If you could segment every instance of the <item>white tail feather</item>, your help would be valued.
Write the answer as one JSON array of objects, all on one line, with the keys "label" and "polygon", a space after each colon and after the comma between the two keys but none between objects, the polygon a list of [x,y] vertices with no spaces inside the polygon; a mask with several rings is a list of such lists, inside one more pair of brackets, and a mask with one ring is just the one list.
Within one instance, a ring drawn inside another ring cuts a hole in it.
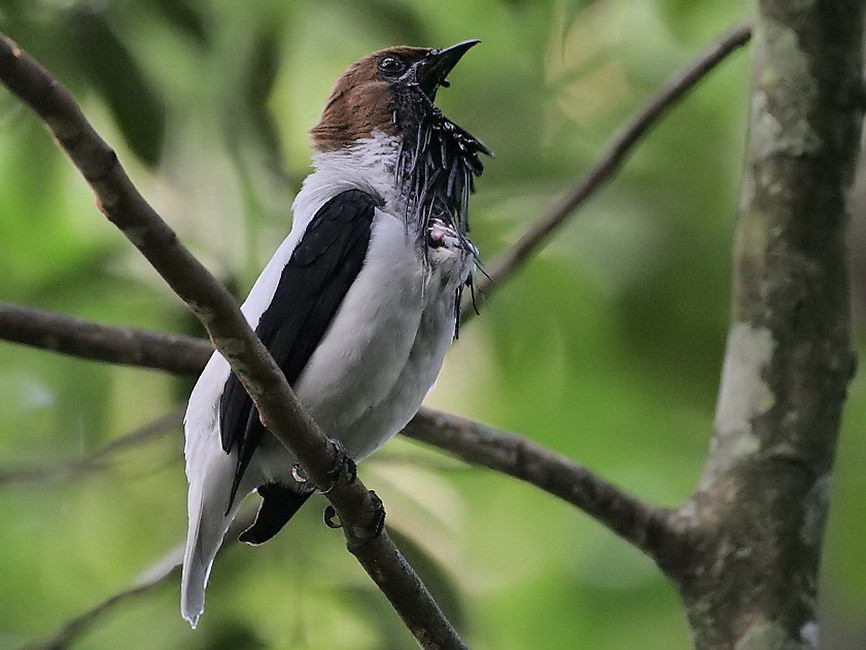
[{"label": "white tail feather", "polygon": [[210,466],[203,475],[191,481],[188,499],[189,526],[183,563],[181,593],[181,611],[183,616],[194,628],[204,609],[205,590],[213,561],[242,498],[240,493],[227,517],[225,511],[234,468],[233,457],[222,453],[222,458],[211,458]]},{"label": "white tail feather", "polygon": [[204,609],[205,589],[214,559],[244,493],[240,491],[231,511],[226,515],[226,507],[236,463],[235,457],[224,452],[221,445],[217,413],[222,387],[229,375],[229,366],[218,353],[214,353],[192,392],[185,419],[186,442],[185,447],[186,471],[189,482],[188,503],[189,524],[183,563],[181,591],[181,614],[194,628]]}]

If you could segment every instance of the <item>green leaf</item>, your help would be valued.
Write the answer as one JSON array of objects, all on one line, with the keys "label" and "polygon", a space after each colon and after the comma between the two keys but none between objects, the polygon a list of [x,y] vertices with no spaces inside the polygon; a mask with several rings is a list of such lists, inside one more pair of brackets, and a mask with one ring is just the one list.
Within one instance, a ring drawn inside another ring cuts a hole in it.
[{"label": "green leaf", "polygon": [[113,32],[106,22],[103,14],[82,10],[71,13],[70,24],[82,64],[90,75],[95,87],[109,106],[117,123],[130,147],[141,160],[150,166],[157,165],[161,154],[165,130],[165,109],[163,103],[126,46]]}]

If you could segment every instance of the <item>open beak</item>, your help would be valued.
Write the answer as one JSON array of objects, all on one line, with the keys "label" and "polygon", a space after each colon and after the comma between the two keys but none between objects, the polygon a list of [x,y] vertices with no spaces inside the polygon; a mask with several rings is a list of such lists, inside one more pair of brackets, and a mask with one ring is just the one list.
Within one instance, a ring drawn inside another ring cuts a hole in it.
[{"label": "open beak", "polygon": [[472,39],[457,44],[445,49],[434,50],[414,66],[417,84],[430,99],[434,100],[437,89],[441,86],[448,87],[447,76],[468,50],[481,42],[477,39]]}]

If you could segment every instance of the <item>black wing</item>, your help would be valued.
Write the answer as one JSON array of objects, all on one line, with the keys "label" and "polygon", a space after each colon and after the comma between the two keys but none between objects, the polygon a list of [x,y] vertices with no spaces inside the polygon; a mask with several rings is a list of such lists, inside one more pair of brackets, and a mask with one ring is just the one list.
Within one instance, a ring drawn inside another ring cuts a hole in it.
[{"label": "black wing", "polygon": [[[329,327],[348,290],[360,271],[367,252],[376,203],[371,195],[359,190],[348,190],[334,197],[316,213],[283,271],[271,303],[263,314],[255,331],[271,353],[291,385],[295,382]],[[220,401],[221,443],[226,454],[237,450],[237,464],[227,510],[231,508],[241,479],[265,431],[256,408],[233,372],[226,383]]]}]

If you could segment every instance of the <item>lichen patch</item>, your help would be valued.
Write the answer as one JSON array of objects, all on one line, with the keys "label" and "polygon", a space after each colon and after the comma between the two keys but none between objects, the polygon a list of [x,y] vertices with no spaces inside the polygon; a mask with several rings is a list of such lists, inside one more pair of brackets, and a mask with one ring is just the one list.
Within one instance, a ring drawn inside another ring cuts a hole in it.
[{"label": "lichen patch", "polygon": [[734,650],[804,650],[802,646],[787,635],[784,628],[780,624],[767,621],[763,621],[752,624],[734,646]]},{"label": "lichen patch", "polygon": [[[775,403],[774,396],[764,377],[764,372],[770,361],[775,344],[772,334],[768,328],[755,327],[749,323],[737,322],[732,327],[728,339],[727,354],[724,364],[717,410],[714,424],[717,437],[725,439],[739,438],[751,435],[753,419],[766,413]],[[754,444],[738,445],[741,448],[755,449]]]}]

